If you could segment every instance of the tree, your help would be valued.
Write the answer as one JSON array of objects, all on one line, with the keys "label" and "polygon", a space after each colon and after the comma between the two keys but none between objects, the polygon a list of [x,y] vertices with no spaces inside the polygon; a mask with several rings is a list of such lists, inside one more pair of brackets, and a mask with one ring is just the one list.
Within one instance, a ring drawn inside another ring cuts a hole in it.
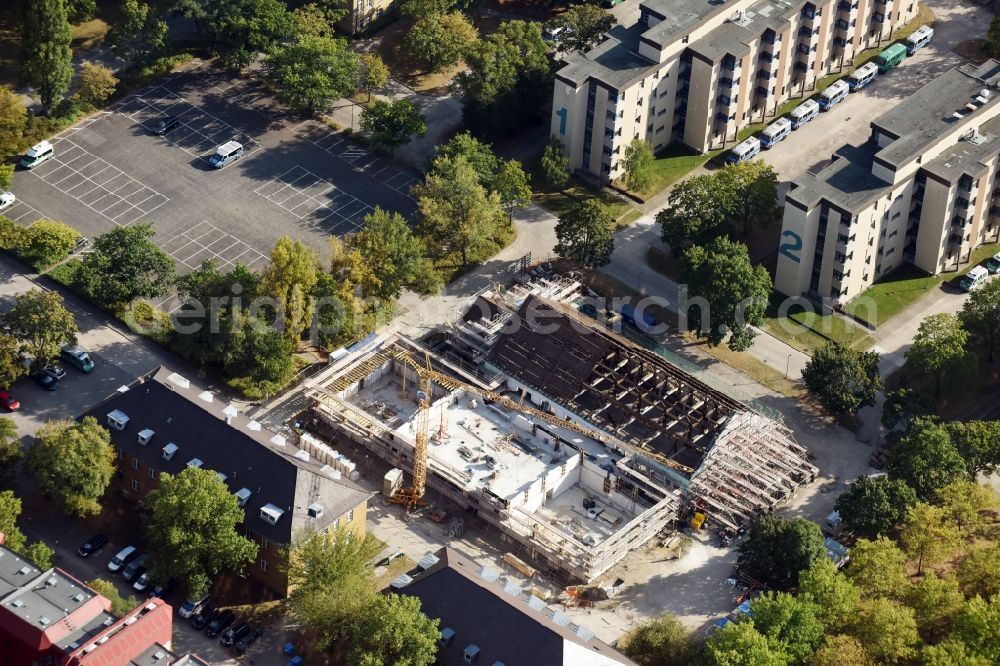
[{"label": "tree", "polygon": [[347,636],[351,620],[376,592],[371,562],[381,549],[381,543],[371,534],[359,535],[342,526],[338,526],[333,530],[297,535],[289,553],[288,583],[289,587],[288,604],[293,616],[317,633],[317,647],[324,650],[336,640]]},{"label": "tree", "polygon": [[982,474],[994,474],[1000,466],[1000,421],[954,421],[943,424],[951,440],[964,460],[970,477]]},{"label": "tree", "polygon": [[943,578],[930,574],[912,585],[906,592],[905,603],[914,610],[919,633],[925,642],[936,643],[952,631],[956,617],[965,605],[965,598],[960,589],[957,580],[953,577]]},{"label": "tree", "polygon": [[983,513],[996,508],[998,497],[990,486],[967,480],[957,480],[937,490],[937,499],[948,520],[964,535],[976,536],[983,532],[988,523]]},{"label": "tree", "polygon": [[361,128],[371,133],[371,141],[374,146],[393,155],[396,148],[406,144],[414,137],[425,137],[427,132],[427,127],[418,106],[406,99],[400,99],[389,102],[379,99],[361,110]]},{"label": "tree", "polygon": [[411,57],[424,65],[428,72],[440,72],[459,63],[465,53],[478,39],[478,32],[466,16],[459,11],[440,14],[432,14],[418,18],[407,34],[403,42],[403,48]]},{"label": "tree", "polygon": [[390,71],[388,67],[377,53],[365,53],[360,56],[359,63],[359,90],[368,92],[368,101],[371,101],[371,93],[376,90],[382,89],[388,83]]},{"label": "tree", "polygon": [[[27,111],[20,97],[9,86],[0,86],[0,151],[4,154],[12,154],[18,150],[27,121]],[[5,189],[10,186],[9,182],[0,186]]]},{"label": "tree", "polygon": [[909,579],[906,569],[906,556],[893,541],[880,535],[875,540],[859,539],[851,551],[851,559],[846,571],[847,577],[865,597],[900,597],[908,585]]},{"label": "tree", "polygon": [[875,598],[862,601],[856,620],[851,629],[851,634],[858,639],[875,661],[880,664],[889,664],[904,663],[915,656],[919,638],[913,610],[886,598]]},{"label": "tree", "polygon": [[872,351],[858,351],[843,346],[836,342],[832,341],[814,351],[812,357],[803,370],[802,375],[807,388],[825,408],[835,413],[856,413],[861,407],[873,405],[877,393],[882,387],[879,375],[879,353]]},{"label": "tree", "polygon": [[874,478],[863,475],[853,482],[848,490],[841,494],[836,501],[835,508],[839,513],[845,527],[858,535],[875,536],[887,534],[905,520],[909,509],[918,502],[915,491],[900,479],[892,479],[884,476]]},{"label": "tree", "polygon": [[111,69],[105,66],[89,62],[84,62],[81,68],[78,94],[81,99],[96,107],[103,105],[114,93],[118,84],[118,80]]},{"label": "tree", "polygon": [[42,219],[31,224],[20,233],[16,245],[17,252],[26,261],[39,271],[65,258],[74,247],[80,236],[79,232],[62,222],[52,220]]},{"label": "tree", "polygon": [[17,520],[22,512],[22,501],[10,490],[0,490],[0,530],[5,536],[4,546],[14,552],[21,553],[26,546],[26,537],[17,525]]},{"label": "tree", "polygon": [[939,489],[954,481],[968,477],[968,472],[964,461],[950,438],[947,430],[941,425],[926,417],[915,419],[909,429],[891,449],[888,467],[889,475],[893,478],[901,479],[914,489],[921,500],[930,500]]},{"label": "tree", "polygon": [[985,49],[989,55],[995,57],[1000,56],[1000,15],[995,15],[990,23],[985,42],[984,40]]},{"label": "tree", "polygon": [[733,164],[728,164],[713,176],[717,183],[715,187],[725,192],[729,222],[732,228],[741,227],[744,234],[748,234],[753,227],[766,227],[773,221],[781,218],[782,210],[777,197],[777,175],[771,166],[762,160],[754,160]]},{"label": "tree", "polygon": [[16,295],[14,306],[3,315],[3,321],[9,329],[9,334],[21,341],[23,351],[33,355],[37,368],[56,359],[62,346],[76,343],[77,326],[72,314],[65,309],[61,295],[57,292],[35,289]]},{"label": "tree", "polygon": [[607,207],[596,198],[589,198],[581,202],[559,219],[555,229],[557,243],[554,248],[557,255],[574,261],[588,268],[598,268],[607,264],[610,260],[614,250],[613,230],[615,221]]},{"label": "tree", "polygon": [[22,49],[21,70],[24,80],[36,89],[46,115],[50,115],[55,105],[67,91],[73,75],[70,28],[65,0],[33,0],[24,4],[21,38]]},{"label": "tree", "polygon": [[16,167],[12,164],[0,164],[0,190],[8,190],[11,186]]},{"label": "tree", "polygon": [[213,577],[223,570],[240,574],[245,566],[256,559],[258,545],[243,535],[244,512],[237,499],[215,471],[189,466],[176,475],[160,474],[158,487],[148,493],[145,499],[148,514],[145,521],[149,557],[146,567],[162,580],[173,578],[183,583],[189,596],[198,596],[209,589]]},{"label": "tree", "polygon": [[66,0],[68,19],[71,24],[76,24],[90,20],[96,16],[98,10],[96,0]]},{"label": "tree", "polygon": [[682,263],[682,277],[691,295],[702,298],[707,306],[694,306],[687,314],[691,317],[698,335],[706,337],[710,345],[717,346],[730,334],[728,345],[733,351],[744,351],[750,347],[755,334],[750,326],[761,325],[773,283],[765,267],[751,263],[747,246],[724,237],[716,239],[704,247],[693,247],[685,253]]},{"label": "tree", "polygon": [[548,46],[542,38],[541,23],[515,20],[502,22],[497,30],[484,39],[470,45],[464,57],[469,68],[457,77],[457,86],[462,95],[463,119],[474,135],[492,138],[498,138],[539,121],[542,116],[544,106],[536,102],[551,94],[551,63]]},{"label": "tree", "polygon": [[739,547],[738,565],[741,570],[754,578],[773,585],[778,588],[787,588],[797,585],[800,573],[817,560],[827,557],[822,533],[815,523],[802,519],[787,520],[771,514],[765,514],[753,520],[750,526],[748,537]]},{"label": "tree", "polygon": [[691,632],[682,624],[678,618],[668,613],[643,623],[631,630],[618,640],[618,648],[631,659],[642,666],[688,666],[697,652]]},{"label": "tree", "polygon": [[790,656],[794,663],[805,663],[823,641],[825,634],[825,627],[818,617],[819,610],[808,598],[797,597],[787,593],[768,592],[750,602],[754,626],[762,634],[768,637],[773,643],[781,646],[782,652]]},{"label": "tree", "polygon": [[355,666],[427,666],[435,663],[440,635],[438,628],[440,620],[429,618],[420,611],[420,598],[390,593],[373,596],[361,610],[350,625],[350,650],[348,654],[348,664]]},{"label": "tree", "polygon": [[310,2],[293,10],[293,14],[296,24],[296,34],[320,37],[332,37],[334,29],[324,8],[314,2]]},{"label": "tree", "polygon": [[87,582],[88,586],[111,601],[112,608],[111,609],[112,614],[120,618],[139,606],[139,601],[134,595],[127,598],[122,597],[115,584],[102,578],[96,578]]},{"label": "tree", "polygon": [[[8,388],[26,374],[27,370],[22,362],[20,345],[17,339],[4,333],[0,333],[0,387]],[[0,454],[0,467],[2,467],[2,454]]]},{"label": "tree", "polygon": [[18,463],[24,454],[19,437],[16,423],[8,417],[0,417],[0,482],[8,480],[12,475]]},{"label": "tree", "polygon": [[423,243],[411,231],[407,222],[399,213],[390,213],[376,206],[373,212],[365,216],[363,228],[347,240],[348,244],[365,258],[370,267],[371,282],[365,292],[387,300],[399,297],[403,287],[413,283],[421,265],[425,263]]},{"label": "tree", "polygon": [[139,224],[126,227],[119,227],[97,237],[93,245],[93,251],[84,258],[78,276],[79,283],[91,299],[106,307],[115,307],[142,298],[156,298],[164,295],[173,283],[175,265],[173,259],[151,241],[155,233],[150,224]]},{"label": "tree", "polygon": [[[282,40],[294,34],[297,21],[280,0],[205,0],[205,3],[192,3],[188,5],[189,13],[194,16],[199,33],[207,48],[219,58],[219,63],[226,67],[241,69],[252,63],[258,53],[271,53]],[[306,58],[297,61],[305,66],[314,66],[313,73],[330,65],[327,61],[321,64]],[[316,39],[304,35],[302,41]]]},{"label": "tree", "polygon": [[342,97],[354,90],[358,82],[359,62],[358,54],[348,48],[345,40],[304,35],[291,43],[275,49],[265,58],[265,76],[275,87],[280,97],[294,107],[313,111],[324,109],[334,100]]},{"label": "tree", "polygon": [[569,158],[565,154],[563,144],[556,137],[551,137],[544,150],[540,163],[543,180],[549,185],[555,188],[563,188],[569,180]]},{"label": "tree", "polygon": [[469,163],[461,158],[454,159],[440,158],[435,161],[435,169],[426,175],[425,182],[414,188],[421,217],[418,232],[428,248],[438,248],[460,252],[463,265],[469,265],[470,257],[491,246],[491,242],[508,222],[497,194],[486,191],[478,181],[478,175]]},{"label": "tree", "polygon": [[636,138],[626,147],[624,158],[625,181],[629,191],[638,192],[648,189],[652,181],[652,168],[655,159],[651,145],[644,140]]},{"label": "tree", "polygon": [[530,203],[532,194],[527,175],[524,171],[521,163],[515,160],[506,160],[501,163],[497,172],[491,183],[491,188],[499,196],[501,204],[507,212],[508,219],[512,220],[514,210],[527,207]]},{"label": "tree", "polygon": [[661,238],[670,248],[675,257],[681,257],[689,247],[704,245],[721,235],[729,235],[727,208],[728,204],[723,198],[724,192],[716,188],[716,179],[710,175],[700,175],[683,180],[675,185],[668,196],[667,205],[656,214],[656,222],[661,225]]},{"label": "tree", "polygon": [[970,294],[958,315],[963,329],[968,333],[970,346],[980,355],[994,362],[1000,351],[1000,281],[992,280]]},{"label": "tree", "polygon": [[799,574],[799,595],[814,604],[816,614],[829,632],[842,631],[852,622],[860,600],[860,592],[849,579],[844,576],[829,558],[821,558],[816,560],[806,569]]},{"label": "tree", "polygon": [[881,420],[883,425],[890,431],[898,428],[907,429],[911,421],[918,416],[932,416],[936,410],[935,403],[922,392],[907,388],[900,388],[894,391],[887,392],[883,407]]},{"label": "tree", "polygon": [[562,51],[588,51],[604,41],[605,35],[617,22],[615,16],[595,4],[580,4],[571,6],[549,24],[554,28],[564,28],[559,39],[559,46]]},{"label": "tree", "polygon": [[26,464],[42,492],[58,501],[64,511],[74,516],[83,517],[99,513],[101,509],[100,501],[108,488],[115,470],[117,456],[111,444],[109,432],[92,417],[88,416],[78,423],[73,421],[50,421],[37,431],[34,442],[27,455]]},{"label": "tree", "polygon": [[923,503],[919,503],[910,509],[907,522],[901,532],[901,539],[910,557],[916,559],[918,576],[922,573],[924,564],[937,564],[953,556],[961,543],[961,535],[957,527],[951,522],[950,518],[941,507]]},{"label": "tree", "polygon": [[1000,596],[993,596],[989,601],[977,596],[968,601],[956,621],[956,636],[968,646],[974,653],[987,659],[992,664],[1000,663],[1000,632],[996,631],[1000,624]]},{"label": "tree", "polygon": [[990,666],[990,661],[983,657],[974,653],[974,648],[965,645],[960,639],[950,638],[936,645],[925,645],[922,649],[920,655],[922,666]]},{"label": "tree", "polygon": [[418,19],[423,17],[444,14],[453,8],[457,3],[452,0],[405,0],[400,7],[401,13]]},{"label": "tree", "polygon": [[781,647],[756,630],[753,621],[747,620],[728,624],[711,636],[705,643],[704,662],[707,666],[785,666],[792,663],[790,656],[784,653]]},{"label": "tree", "polygon": [[42,541],[37,541],[28,545],[24,550],[23,555],[38,568],[44,571],[52,567],[53,564],[54,550]]},{"label": "tree", "polygon": [[434,169],[436,162],[442,158],[462,158],[474,169],[482,186],[488,190],[494,189],[494,182],[497,176],[499,162],[490,145],[479,140],[471,135],[467,130],[456,135],[447,143],[437,145],[434,150],[434,158],[429,169]]},{"label": "tree", "polygon": [[119,19],[113,26],[108,36],[109,41],[113,47],[116,54],[128,61],[145,62],[151,55],[159,52],[165,44],[168,31],[167,24],[150,5],[139,0],[123,0]]},{"label": "tree", "polygon": [[314,305],[310,296],[316,281],[318,263],[313,252],[300,241],[282,237],[276,243],[271,253],[270,262],[263,272],[260,285],[261,291],[276,298],[279,309],[279,327],[293,344],[299,341],[312,320]]},{"label": "tree", "polygon": [[841,634],[828,636],[810,661],[811,666],[874,666],[874,663],[865,651],[861,643],[854,637]]},{"label": "tree", "polygon": [[985,598],[989,598],[1000,593],[1000,544],[993,543],[972,548],[961,561],[957,571],[957,578],[964,592],[969,596],[979,595]]},{"label": "tree", "polygon": [[967,350],[968,334],[962,327],[958,317],[949,313],[938,313],[924,318],[919,327],[910,350],[906,354],[906,370],[922,388],[939,401],[944,394],[953,395],[967,390],[975,375],[976,367],[975,353]]}]

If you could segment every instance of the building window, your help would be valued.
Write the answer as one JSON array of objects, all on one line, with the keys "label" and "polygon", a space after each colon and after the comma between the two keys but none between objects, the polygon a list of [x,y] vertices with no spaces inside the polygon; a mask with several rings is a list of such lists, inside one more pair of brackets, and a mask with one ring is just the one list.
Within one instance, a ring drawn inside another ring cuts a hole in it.
[{"label": "building window", "polygon": [[347,516],[347,520],[348,522],[352,522],[354,518],[354,509],[352,509],[348,511]]},{"label": "building window", "polygon": [[148,467],[148,475],[150,479],[154,479],[157,477],[155,476],[156,472],[155,469],[150,467],[149,469]]},{"label": "building window", "polygon": [[132,479],[131,480],[131,487],[133,491],[138,492],[140,488],[140,485],[138,480],[134,478]]},{"label": "building window", "polygon": [[262,558],[260,561],[260,569],[261,571],[266,573],[268,570],[268,565],[267,560]]},{"label": "building window", "polygon": [[133,457],[132,462],[132,468],[136,470],[138,470],[140,465],[139,459],[137,457]]},{"label": "building window", "polygon": [[270,546],[270,542],[266,539],[262,538],[260,547],[262,551],[267,550]]}]

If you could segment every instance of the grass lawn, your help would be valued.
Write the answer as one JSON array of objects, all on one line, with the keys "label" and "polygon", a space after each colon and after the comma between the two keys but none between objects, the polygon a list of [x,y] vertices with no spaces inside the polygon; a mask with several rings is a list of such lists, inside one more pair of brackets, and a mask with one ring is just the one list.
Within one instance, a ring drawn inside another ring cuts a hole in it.
[{"label": "grass lawn", "polygon": [[72,39],[71,46],[75,54],[100,45],[102,44],[107,34],[110,29],[110,25],[102,18],[96,18],[71,27],[71,31]]},{"label": "grass lawn", "polygon": [[822,315],[800,307],[790,308],[784,317],[778,317],[776,308],[771,307],[767,314],[761,328],[774,336],[807,353],[834,341],[846,347],[865,350],[874,344],[874,339],[862,328],[841,315],[834,314]]},{"label": "grass lawn", "polygon": [[640,217],[642,213],[619,195],[607,189],[597,189],[575,178],[571,178],[567,186],[561,190],[552,189],[542,183],[541,178],[533,177],[534,190],[532,201],[546,209],[558,218],[562,217],[583,200],[597,198],[610,209],[618,228],[626,226]]},{"label": "grass lawn", "polygon": [[929,275],[911,265],[905,265],[894,271],[852,300],[845,306],[845,310],[868,321],[876,326],[882,325],[906,309],[922,296],[937,288],[944,282],[955,280],[998,251],[998,244],[989,244],[980,247],[973,251],[971,261],[956,273],[950,272],[937,275]]}]

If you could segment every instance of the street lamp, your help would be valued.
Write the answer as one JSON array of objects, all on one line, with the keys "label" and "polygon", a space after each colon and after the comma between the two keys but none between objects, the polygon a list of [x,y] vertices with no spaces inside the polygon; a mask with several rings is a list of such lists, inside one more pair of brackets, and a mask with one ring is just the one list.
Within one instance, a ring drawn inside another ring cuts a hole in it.
[{"label": "street lamp", "polygon": [[790,361],[793,353],[789,353],[787,357],[786,364],[785,378],[788,379],[789,372],[790,366]]}]

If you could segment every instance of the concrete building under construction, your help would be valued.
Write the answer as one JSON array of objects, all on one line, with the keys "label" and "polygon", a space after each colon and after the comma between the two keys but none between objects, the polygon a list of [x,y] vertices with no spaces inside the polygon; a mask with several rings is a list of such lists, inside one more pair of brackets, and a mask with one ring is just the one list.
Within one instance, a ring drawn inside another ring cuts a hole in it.
[{"label": "concrete building under construction", "polygon": [[706,524],[736,531],[756,514],[766,512],[817,473],[786,428],[669,364],[665,359],[579,312],[585,290],[573,279],[543,278],[515,288],[485,292],[433,350],[395,333],[374,338],[341,354],[325,372],[309,383],[308,392],[316,399],[309,424],[319,431],[358,442],[395,467],[411,472],[418,427],[419,371],[398,358],[416,358],[436,373],[424,422],[428,432],[426,485],[499,529],[506,539],[521,545],[514,554],[591,583],[637,547],[699,513],[707,517]]}]

